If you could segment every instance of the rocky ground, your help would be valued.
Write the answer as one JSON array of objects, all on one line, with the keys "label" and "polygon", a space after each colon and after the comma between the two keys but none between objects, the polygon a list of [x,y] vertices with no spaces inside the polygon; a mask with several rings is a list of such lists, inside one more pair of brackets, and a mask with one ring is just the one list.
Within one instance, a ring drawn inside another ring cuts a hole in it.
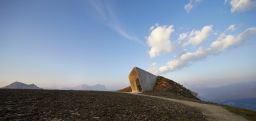
[{"label": "rocky ground", "polygon": [[0,121],[11,120],[22,120],[37,121],[46,120],[59,121],[63,120],[72,121],[74,120],[93,121],[150,121],[148,120],[155,121],[153,120],[162,121],[194,121],[192,120],[200,121],[204,121],[205,117],[200,111],[196,109],[179,103],[158,99],[122,93],[108,92],[82,91],[71,91],[49,90],[0,90]]}]

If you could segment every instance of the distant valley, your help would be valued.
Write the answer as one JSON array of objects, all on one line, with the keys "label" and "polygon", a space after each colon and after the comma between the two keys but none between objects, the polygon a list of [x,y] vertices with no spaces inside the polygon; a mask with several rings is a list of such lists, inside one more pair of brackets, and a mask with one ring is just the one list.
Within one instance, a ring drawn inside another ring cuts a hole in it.
[{"label": "distant valley", "polygon": [[213,88],[205,87],[195,87],[193,90],[197,92],[199,97],[204,100],[218,103],[225,104],[237,107],[249,109],[254,110],[256,110],[256,81],[246,81],[248,82],[236,83],[218,87],[211,87]]}]

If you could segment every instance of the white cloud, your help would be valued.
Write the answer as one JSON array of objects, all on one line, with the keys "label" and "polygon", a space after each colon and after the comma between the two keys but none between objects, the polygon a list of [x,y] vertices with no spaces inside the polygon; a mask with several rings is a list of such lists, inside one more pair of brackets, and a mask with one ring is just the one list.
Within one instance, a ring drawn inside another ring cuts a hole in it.
[{"label": "white cloud", "polygon": [[185,9],[187,13],[189,13],[195,5],[196,4],[200,2],[200,0],[189,0],[189,2],[184,6],[184,10]]},{"label": "white cloud", "polygon": [[212,50],[212,52],[217,52],[222,51],[227,48],[234,44],[236,40],[234,36],[230,35],[221,34],[217,39],[218,40],[213,41],[210,46],[210,50]]},{"label": "white cloud", "polygon": [[147,70],[149,72],[153,73],[154,74],[158,74],[158,69],[156,65],[158,64],[155,62],[154,63],[153,62]]},{"label": "white cloud", "polygon": [[230,0],[231,10],[231,12],[244,12],[249,10],[256,9],[256,1],[254,0]]},{"label": "white cloud", "polygon": [[192,10],[193,6],[191,2],[190,2],[184,6],[184,8],[188,14],[191,10]]},{"label": "white cloud", "polygon": [[226,30],[227,31],[235,31],[237,28],[237,26],[233,24],[234,25],[230,25]]},{"label": "white cloud", "polygon": [[136,37],[136,36],[131,35],[129,32],[128,33],[121,23],[115,13],[112,9],[110,5],[106,2],[104,2],[100,0],[89,0],[90,5],[95,9],[95,11],[100,19],[104,22],[103,23],[113,30],[121,36],[127,39],[137,43],[143,46],[146,46],[144,42]]},{"label": "white cloud", "polygon": [[233,45],[237,45],[246,40],[250,39],[252,37],[256,37],[256,27],[253,27],[249,28],[244,31],[236,36],[230,35],[221,34],[215,41],[211,43],[209,51],[210,50],[212,52],[217,53],[215,52],[220,52],[228,48]]},{"label": "white cloud", "polygon": [[112,25],[111,28],[113,29],[120,35],[127,39],[137,43],[143,46],[146,46],[144,42],[141,42],[143,41],[137,38],[138,37],[133,36],[126,31],[123,27],[120,26],[122,25],[115,24],[117,25]]},{"label": "white cloud", "polygon": [[236,43],[238,44],[248,39],[251,39],[252,37],[256,37],[256,27],[251,27],[247,29],[243,32],[238,35],[236,41],[237,39]]},{"label": "white cloud", "polygon": [[167,52],[171,52],[173,50],[173,46],[171,42],[171,36],[174,31],[173,26],[171,25],[169,26],[156,26],[151,29],[151,33],[150,34],[147,38],[147,42],[150,48],[149,53],[150,57],[154,57],[159,55],[160,53]]},{"label": "white cloud", "polygon": [[197,45],[201,43],[208,38],[208,37],[213,30],[213,26],[211,25],[206,25],[208,26],[204,26],[201,30],[192,30],[191,32],[187,33],[181,33],[179,36],[178,41],[184,45],[185,46],[190,44]]},{"label": "white cloud", "polygon": [[208,56],[218,53],[219,53],[230,47],[235,45],[239,45],[240,43],[245,41],[253,37],[256,37],[256,27],[252,27],[247,29],[236,36],[232,35],[225,35],[225,33],[222,33],[216,40],[212,42],[208,48],[204,48],[200,47],[200,48],[193,52],[186,52],[181,55],[173,60],[169,61],[166,65],[162,66],[158,69],[158,74],[165,73],[179,69],[189,64],[191,64],[191,62],[205,58]]},{"label": "white cloud", "polygon": [[188,63],[188,62],[202,58],[206,55],[207,55],[207,53],[203,48],[199,48],[197,51],[193,52],[186,52],[180,56],[173,60],[168,62],[166,65],[159,68],[159,73],[164,73],[175,70],[179,68],[181,68],[187,65]]}]

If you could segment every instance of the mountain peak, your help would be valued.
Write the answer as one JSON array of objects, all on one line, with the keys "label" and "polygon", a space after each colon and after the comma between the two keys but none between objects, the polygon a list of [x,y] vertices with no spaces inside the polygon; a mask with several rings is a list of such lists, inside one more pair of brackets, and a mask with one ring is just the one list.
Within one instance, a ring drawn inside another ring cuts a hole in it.
[{"label": "mountain peak", "polygon": [[14,82],[2,88],[7,89],[42,89],[40,88],[34,84],[26,84],[21,82],[15,81],[17,82]]}]

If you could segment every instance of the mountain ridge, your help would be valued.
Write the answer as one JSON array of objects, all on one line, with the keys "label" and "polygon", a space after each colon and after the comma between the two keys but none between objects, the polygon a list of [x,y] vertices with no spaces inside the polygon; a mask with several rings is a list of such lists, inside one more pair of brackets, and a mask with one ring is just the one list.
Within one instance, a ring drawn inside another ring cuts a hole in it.
[{"label": "mountain ridge", "polygon": [[62,89],[67,90],[84,90],[99,91],[107,91],[108,90],[105,85],[100,84],[90,85],[86,84],[82,84],[77,86],[71,87],[66,87]]},{"label": "mountain ridge", "polygon": [[43,88],[39,88],[37,85],[33,84],[26,84],[21,82],[15,81],[17,82],[14,82],[4,87],[1,88],[4,89],[41,89]]}]

